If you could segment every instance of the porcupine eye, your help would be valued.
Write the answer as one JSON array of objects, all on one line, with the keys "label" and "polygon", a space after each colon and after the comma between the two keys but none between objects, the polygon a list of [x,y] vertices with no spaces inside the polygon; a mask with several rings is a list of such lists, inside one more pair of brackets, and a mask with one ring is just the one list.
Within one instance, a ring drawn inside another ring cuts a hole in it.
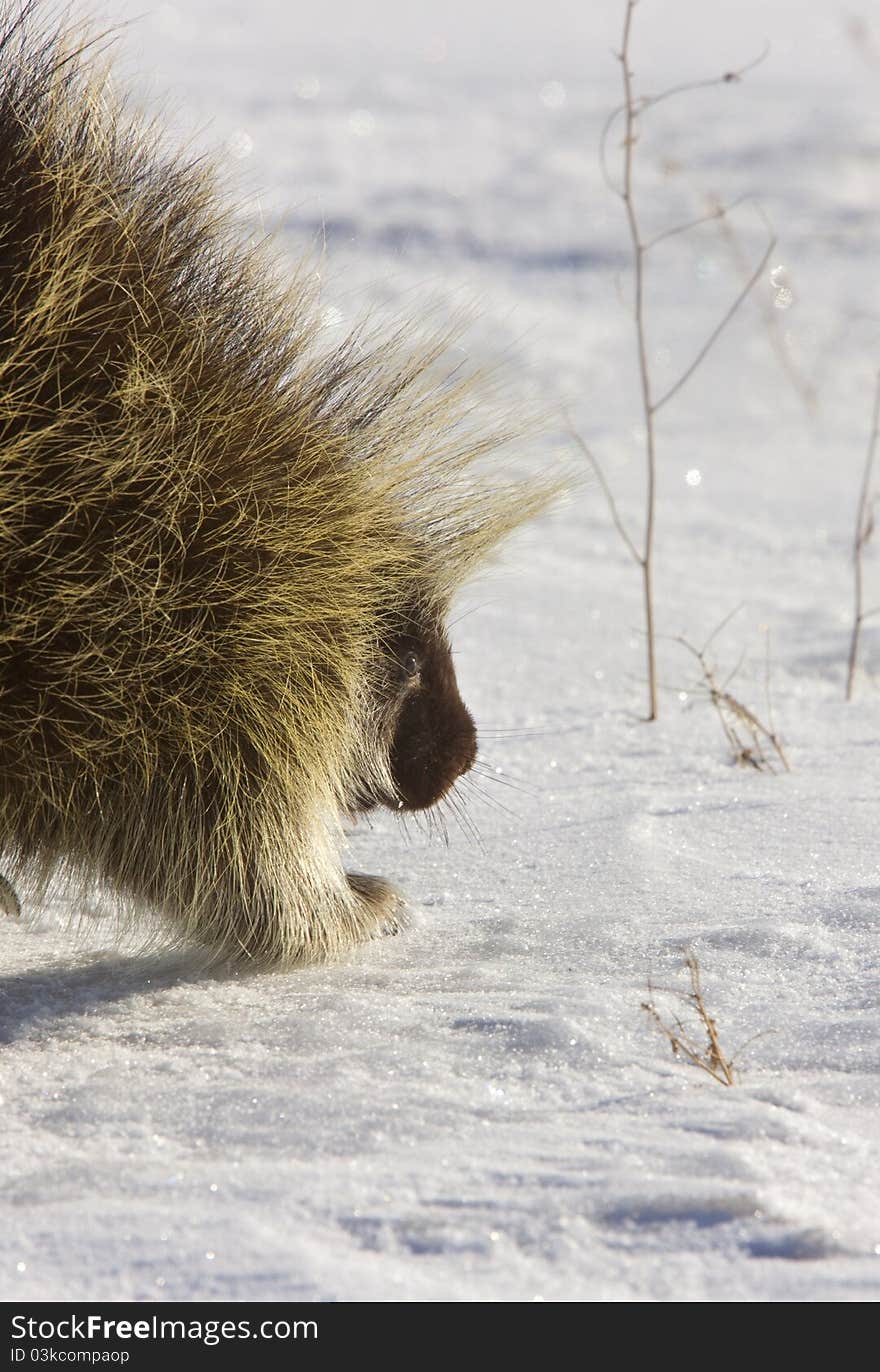
[{"label": "porcupine eye", "polygon": [[404,658],[402,664],[402,669],[405,677],[412,678],[419,674],[421,665],[419,660],[415,653],[410,652]]}]

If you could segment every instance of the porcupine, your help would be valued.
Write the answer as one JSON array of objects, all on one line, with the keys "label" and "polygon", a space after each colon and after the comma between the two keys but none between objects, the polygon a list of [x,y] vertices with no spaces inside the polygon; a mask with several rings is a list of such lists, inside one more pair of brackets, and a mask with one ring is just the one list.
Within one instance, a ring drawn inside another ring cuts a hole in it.
[{"label": "porcupine", "polygon": [[305,271],[284,285],[266,247],[243,244],[209,165],[166,150],[161,135],[110,93],[94,48],[61,26],[47,28],[28,4],[0,12],[0,858],[13,883],[40,893],[59,869],[78,881],[110,886],[123,910],[150,909],[180,938],[220,956],[283,965],[337,953],[395,923],[400,898],[385,880],[342,870],[342,820],[377,805],[413,811],[436,804],[475,760],[477,733],[459,693],[444,624],[452,594],[501,538],[544,506],[556,488],[552,480],[489,485],[474,465],[496,441],[474,431],[467,386],[436,374],[441,347],[418,342],[414,330],[380,341],[361,330],[331,348]]}]

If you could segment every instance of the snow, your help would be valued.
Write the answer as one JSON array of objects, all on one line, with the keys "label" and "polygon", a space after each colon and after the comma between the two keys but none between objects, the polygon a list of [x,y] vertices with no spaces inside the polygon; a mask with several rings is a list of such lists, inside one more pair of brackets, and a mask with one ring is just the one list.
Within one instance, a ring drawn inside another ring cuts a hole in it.
[{"label": "snow", "polygon": [[[657,573],[662,720],[646,725],[639,582],[593,481],[523,538],[465,597],[454,633],[462,689],[481,726],[488,775],[462,792],[480,840],[450,818],[448,847],[384,814],[351,836],[351,866],[395,879],[411,899],[411,928],[331,966],[275,975],[205,974],[185,959],[120,946],[103,911],[51,907],[0,923],[0,1085],[4,1122],[0,1288],[5,1299],[638,1300],[875,1300],[880,1292],[880,1063],[877,827],[880,744],[876,680],[864,669],[852,705],[842,701],[851,601],[850,547],[880,342],[878,286],[880,134],[875,95],[880,30],[855,43],[845,17],[815,0],[750,0],[733,7],[641,0],[633,61],[644,90],[718,74],[772,48],[748,78],[658,106],[637,149],[646,233],[702,213],[707,193],[756,199],[779,238],[757,291],[687,387],[660,413]],[[580,463],[566,439],[563,410],[600,456],[631,528],[642,517],[643,467],[623,219],[600,177],[595,151],[603,119],[618,99],[614,59],[622,6],[549,0],[518,13],[499,0],[435,7],[182,0],[149,9],[127,1],[108,8],[111,21],[142,15],[121,38],[121,75],[149,100],[169,96],[174,127],[226,152],[246,209],[292,258],[317,249],[331,332],[368,309],[442,321],[478,304],[461,345],[473,360],[502,368],[512,392],[546,408],[554,433],[531,441],[525,461]],[[654,250],[647,307],[657,385],[671,385],[738,291],[742,276],[712,223]],[[763,716],[768,629],[773,710],[793,770],[776,776],[734,767],[678,634],[699,644],[742,602],[710,651],[723,676],[746,654],[730,689]],[[641,1009],[650,979],[665,1015],[681,1010],[682,948],[699,957],[707,1002],[740,1075],[731,1090],[677,1059]],[[742,253],[757,263],[768,239],[763,219],[745,202],[734,216]],[[820,395],[812,416],[778,360],[780,345]],[[865,625],[863,664],[878,669],[877,620]]]}]

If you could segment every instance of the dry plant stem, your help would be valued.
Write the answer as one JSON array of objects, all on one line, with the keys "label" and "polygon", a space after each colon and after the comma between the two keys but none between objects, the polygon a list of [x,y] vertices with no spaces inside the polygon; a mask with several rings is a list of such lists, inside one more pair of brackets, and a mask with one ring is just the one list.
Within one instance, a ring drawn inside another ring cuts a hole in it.
[{"label": "dry plant stem", "polygon": [[709,336],[691,363],[678,379],[653,405],[654,414],[671,399],[686,383],[697,369],[758,281],[763,273],[776,246],[776,237],[771,235],[761,260],[719,323]]},{"label": "dry plant stem", "polygon": [[769,626],[766,631],[765,650],[765,669],[764,682],[768,727],[773,738],[777,737],[777,733],[772,702],[770,684],[771,658],[770,631]]},{"label": "dry plant stem", "polygon": [[846,700],[851,700],[858,657],[861,629],[864,620],[874,611],[865,611],[863,607],[863,550],[873,532],[874,524],[870,496],[874,461],[880,429],[880,372],[878,372],[875,388],[872,422],[858,506],[853,549],[854,589],[854,616],[849,655],[846,691]]},{"label": "dry plant stem", "polygon": [[[808,414],[813,417],[817,411],[818,398],[816,385],[804,376],[785,341],[775,306],[762,297],[758,302],[771,346],[784,372]],[[734,225],[718,197],[711,193],[705,200],[711,209],[705,218],[719,220],[719,231],[731,258],[745,281],[750,270],[748,259]]]},{"label": "dry plant stem", "polygon": [[634,256],[634,308],[641,393],[646,435],[646,509],[643,552],[639,560],[641,565],[645,611],[649,700],[648,721],[656,720],[658,712],[652,578],[656,476],[654,415],[647,355],[644,316],[644,261],[646,249],[641,237],[635,208],[633,185],[633,159],[636,136],[636,108],[632,87],[632,73],[629,63],[629,46],[632,18],[637,0],[627,0],[627,4],[620,58],[622,69],[625,99],[624,170],[622,193]]},{"label": "dry plant stem", "polygon": [[[644,606],[648,686],[648,721],[658,718],[658,697],[653,572],[656,495],[656,447],[655,414],[687,383],[716,342],[764,270],[776,241],[772,235],[761,261],[736,299],[682,374],[658,399],[653,398],[645,320],[645,260],[648,252],[664,240],[686,231],[707,218],[717,218],[727,212],[721,207],[690,223],[677,225],[647,241],[642,238],[635,201],[634,154],[638,136],[638,116],[665,100],[688,91],[738,81],[745,72],[764,60],[767,51],[738,71],[725,72],[721,77],[673,87],[655,96],[636,96],[633,87],[633,75],[629,59],[633,16],[638,0],[627,0],[620,53],[624,101],[608,118],[600,139],[600,159],[606,183],[623,202],[633,255],[634,285],[633,314],[635,327],[641,399],[644,420],[646,479],[644,528],[641,549],[625,528],[601,466],[580,437],[573,434],[600,481],[615,527],[641,571]],[[615,121],[622,113],[624,122],[622,182],[616,187],[607,173],[606,140]]]},{"label": "dry plant stem", "polygon": [[[766,43],[761,53],[738,69],[727,71],[718,77],[706,78],[691,82],[682,83],[669,88],[654,96],[648,95],[637,97],[637,113],[641,114],[674,97],[700,90],[712,88],[719,85],[739,82],[743,76],[757,67],[766,59],[771,48]],[[620,193],[611,180],[607,168],[607,141],[612,127],[619,116],[625,112],[626,107],[625,103],[614,108],[607,117],[600,136],[599,149],[600,165],[605,182],[616,195]],[[633,0],[633,9],[639,0]]]},{"label": "dry plant stem", "polygon": [[644,244],[644,251],[648,251],[660,243],[670,238],[687,232],[702,225],[716,220],[723,219],[742,204],[751,199],[749,195],[743,195],[726,205],[714,199],[709,199],[712,207],[708,212],[663,231]]},{"label": "dry plant stem", "polygon": [[[773,725],[772,708],[769,704],[769,660],[765,675],[765,688],[768,700],[769,725],[763,723],[756,714],[738,700],[727,688],[738,667],[720,685],[706,655],[709,645],[732,616],[728,615],[713,633],[702,648],[697,648],[681,635],[676,640],[694,656],[700,667],[708,696],[716,711],[734,760],[739,765],[750,766],[759,771],[774,771],[773,754],[786,772],[791,770],[780,739]],[[745,739],[740,732],[740,728],[746,734]]]},{"label": "dry plant stem", "polygon": [[689,954],[686,959],[686,966],[690,975],[691,991],[689,998],[706,1030],[708,1043],[705,1055],[709,1069],[716,1079],[721,1080],[727,1085],[734,1085],[734,1079],[732,1061],[727,1059],[722,1051],[715,1019],[708,1012],[702,993],[699,964],[694,954]]},{"label": "dry plant stem", "polygon": [[706,1036],[706,1043],[702,1046],[693,1039],[680,1017],[675,1016],[671,1025],[664,1021],[653,1001],[653,988],[649,982],[649,999],[640,1006],[651,1018],[659,1030],[669,1040],[674,1056],[681,1056],[723,1085],[730,1086],[735,1084],[733,1059],[726,1056],[721,1045],[716,1020],[709,1013],[702,991],[699,963],[692,952],[684,958],[690,981],[690,992],[682,994],[682,998],[693,1011]]}]

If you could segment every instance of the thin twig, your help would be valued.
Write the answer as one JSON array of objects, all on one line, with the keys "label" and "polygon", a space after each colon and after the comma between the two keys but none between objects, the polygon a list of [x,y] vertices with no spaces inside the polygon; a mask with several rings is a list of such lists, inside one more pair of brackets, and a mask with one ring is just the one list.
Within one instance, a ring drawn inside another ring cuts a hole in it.
[{"label": "thin twig", "polygon": [[[675,640],[693,656],[700,666],[705,690],[709,700],[715,709],[734,761],[739,765],[752,767],[756,770],[774,772],[773,755],[787,773],[791,768],[773,721],[772,708],[769,703],[769,657],[765,679],[770,723],[766,724],[727,689],[738,670],[742,660],[722,685],[718,682],[715,670],[706,656],[708,646],[736,611],[733,611],[712,633],[703,648],[698,648],[683,636],[678,636]],[[765,751],[768,745],[773,754]]]},{"label": "thin twig", "polygon": [[674,226],[658,234],[643,245],[646,253],[665,240],[689,231],[703,224],[724,218],[736,208],[752,199],[750,195],[744,194],[727,205],[717,202],[709,212]]},{"label": "thin twig", "polygon": [[[717,77],[706,78],[668,88],[655,96],[639,96],[636,103],[636,114],[642,114],[673,97],[726,84],[738,83],[743,76],[761,64],[769,55],[770,45],[766,44],[761,53],[740,68],[728,71]],[[607,168],[607,144],[612,129],[618,118],[627,111],[627,105],[625,101],[613,109],[604,122],[599,141],[599,161],[604,181],[612,192],[623,198],[623,191],[614,185]],[[632,0],[632,9],[639,0]]]},{"label": "thin twig", "polygon": [[637,0],[627,0],[620,58],[625,99],[625,121],[623,187],[622,195],[632,245],[634,264],[634,318],[636,333],[640,383],[646,435],[646,508],[643,551],[641,561],[646,629],[649,703],[648,721],[656,720],[658,714],[653,595],[652,589],[656,470],[653,413],[644,313],[644,247],[641,239],[634,198],[633,173],[633,157],[637,135],[636,110],[629,59],[629,48],[632,19]]},{"label": "thin twig", "polygon": [[862,557],[864,548],[873,534],[874,524],[872,503],[869,499],[872,481],[873,467],[880,428],[880,371],[876,380],[871,429],[863,474],[857,513],[853,550],[854,586],[854,615],[847,674],[846,699],[851,700],[858,657],[861,628],[864,621],[869,615],[875,613],[873,609],[867,612],[863,611],[863,572]]},{"label": "thin twig", "polygon": [[731,1086],[735,1084],[733,1061],[723,1050],[716,1020],[708,1011],[702,989],[699,963],[695,955],[689,951],[685,957],[685,966],[689,974],[690,992],[676,992],[693,1012],[705,1035],[705,1044],[701,1046],[691,1035],[680,1016],[674,1016],[671,1025],[665,1022],[654,1003],[654,988],[649,980],[648,987],[648,999],[640,1007],[647,1013],[661,1033],[669,1040],[674,1056],[682,1056],[693,1065],[699,1068],[721,1084]]},{"label": "thin twig", "polygon": [[764,681],[767,716],[771,736],[776,736],[776,730],[770,685],[771,671],[771,653],[770,642],[771,636],[769,627],[767,625],[765,643],[765,677]]},{"label": "thin twig", "polygon": [[699,366],[752,290],[762,274],[777,243],[776,237],[772,233],[761,260],[719,323],[710,335],[692,362],[673,385],[653,404],[653,413],[657,413],[687,382]]},{"label": "thin twig", "polygon": [[700,650],[701,654],[705,654],[713,642],[727,626],[740,612],[745,607],[745,602],[742,601],[725,615],[712,631]]},{"label": "thin twig", "polygon": [[[641,548],[626,527],[600,464],[582,438],[573,435],[598,478],[615,527],[629,554],[641,569],[645,623],[649,722],[658,718],[658,696],[654,618],[653,565],[656,500],[656,453],[655,414],[687,381],[706,356],[762,272],[776,243],[772,232],[769,245],[751,280],[714,330],[687,369],[659,400],[653,398],[645,315],[645,261],[647,253],[661,241],[729,212],[722,206],[713,207],[712,212],[689,223],[676,225],[647,241],[642,238],[636,204],[634,166],[640,116],[673,96],[739,80],[766,58],[769,48],[739,69],[728,71],[719,77],[677,85],[650,97],[635,94],[630,59],[630,44],[636,0],[627,0],[620,50],[616,55],[622,69],[623,101],[607,117],[599,139],[599,159],[603,177],[610,190],[621,199],[624,206],[633,259],[633,297],[632,306],[645,437],[645,514]],[[620,115],[624,117],[621,184],[613,182],[608,169],[607,154],[609,136]]]},{"label": "thin twig", "polygon": [[579,447],[590,464],[599,482],[606,499],[613,522],[621,538],[635,561],[641,565],[642,561],[642,556],[625,527],[620,516],[615,500],[601,466],[592,451],[577,431],[572,427],[570,431],[572,437]]},{"label": "thin twig", "polygon": [[[818,387],[814,380],[809,379],[795,360],[780,325],[780,310],[762,292],[755,297],[765,325],[770,344],[784,372],[809,416],[814,416],[818,405]],[[750,263],[731,219],[725,213],[717,213],[719,232],[732,259],[744,280],[750,270]],[[724,210],[718,197],[710,193],[705,199],[710,208],[710,219],[712,209]]]}]

